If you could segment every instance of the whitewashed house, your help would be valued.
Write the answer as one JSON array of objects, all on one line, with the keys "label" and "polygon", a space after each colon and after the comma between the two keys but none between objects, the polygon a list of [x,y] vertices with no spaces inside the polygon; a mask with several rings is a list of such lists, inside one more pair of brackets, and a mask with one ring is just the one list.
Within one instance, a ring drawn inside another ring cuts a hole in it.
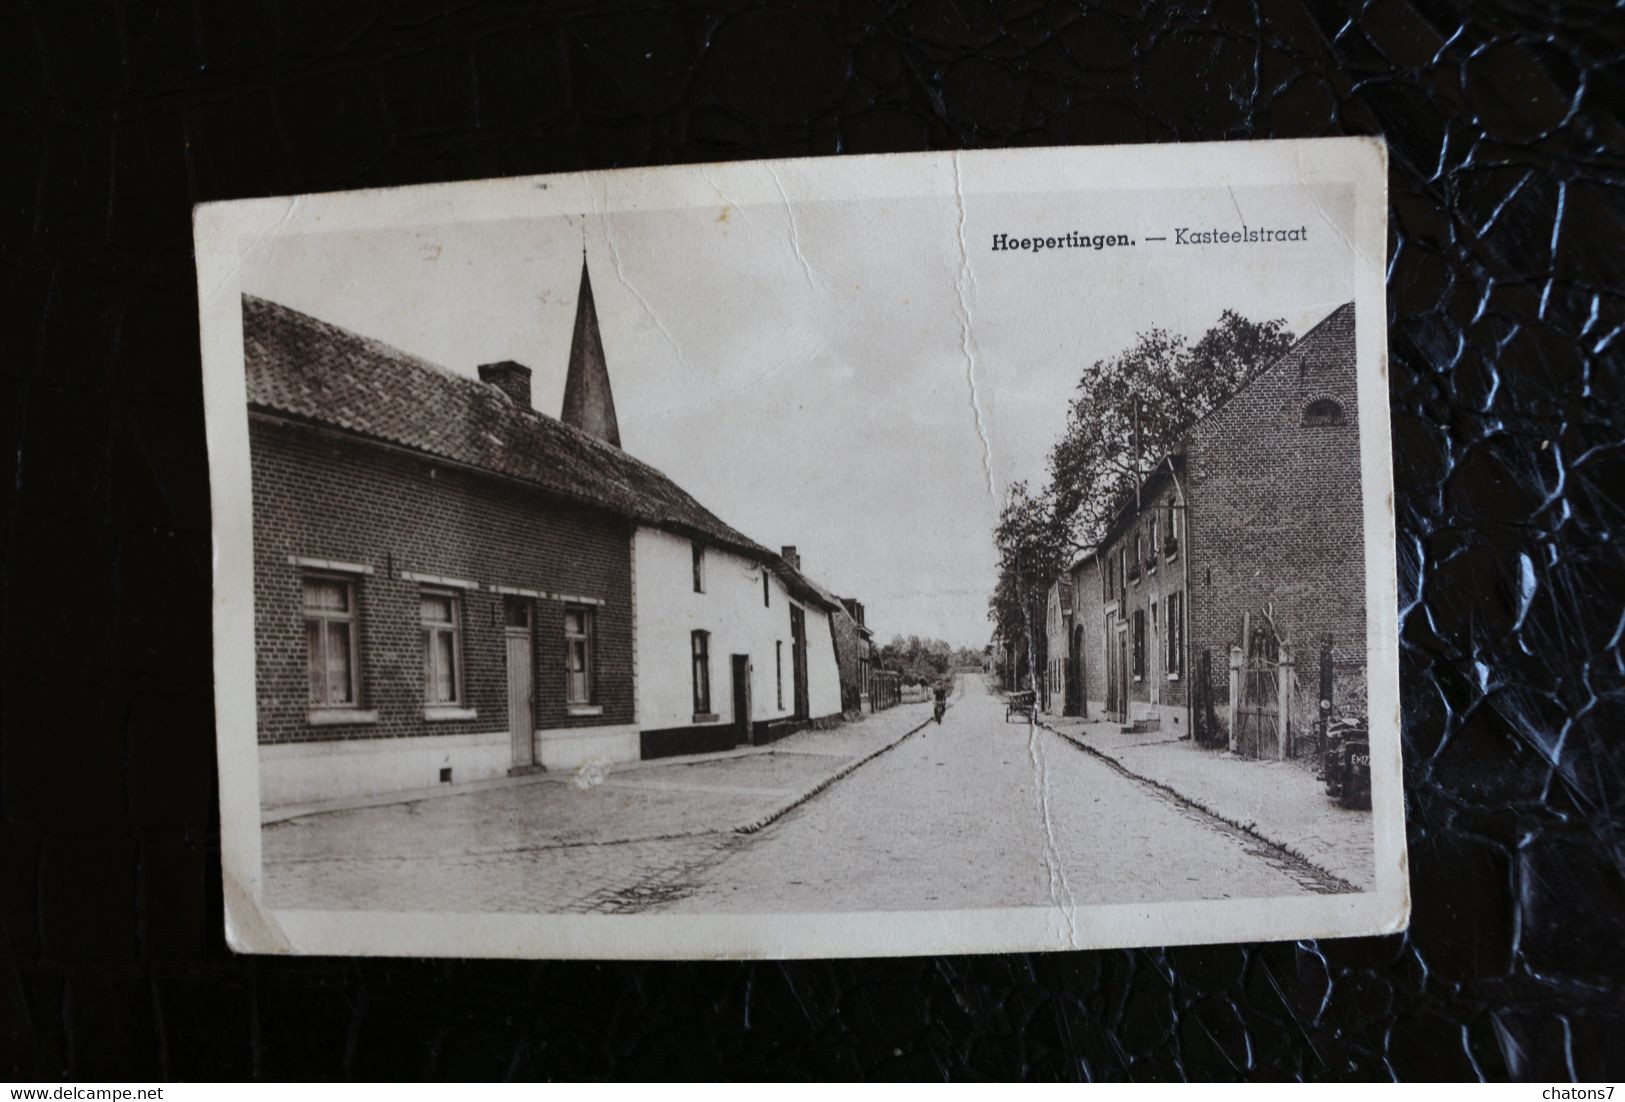
[{"label": "whitewashed house", "polygon": [[783,558],[747,543],[730,545],[712,538],[685,538],[662,528],[639,526],[633,554],[638,717],[642,758],[701,752],[772,741],[812,721],[840,715],[841,701],[831,622],[832,605]]},{"label": "whitewashed house", "polygon": [[[771,741],[813,722],[842,714],[832,615],[842,609],[838,599],[802,575],[794,546],[777,555],[732,529],[650,467],[649,472],[648,496],[667,493],[666,509],[640,519],[633,536],[631,557],[637,749],[615,756],[650,758],[711,751]],[[584,269],[561,420],[620,448],[611,387],[590,284]]]}]

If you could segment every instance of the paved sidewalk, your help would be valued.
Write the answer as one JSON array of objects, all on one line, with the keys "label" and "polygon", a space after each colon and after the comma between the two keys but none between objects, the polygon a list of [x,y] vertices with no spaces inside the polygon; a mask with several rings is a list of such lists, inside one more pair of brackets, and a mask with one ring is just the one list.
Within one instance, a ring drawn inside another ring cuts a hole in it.
[{"label": "paved sidewalk", "polygon": [[544,774],[395,797],[291,814],[292,808],[268,815],[263,837],[266,864],[309,861],[425,858],[448,854],[479,856],[588,845],[607,845],[757,830],[896,743],[931,718],[928,705],[907,705],[829,729],[803,731],[764,747],[555,774]]},{"label": "paved sidewalk", "polygon": [[1225,751],[1202,749],[1189,740],[1158,733],[1134,734],[1120,732],[1119,724],[1046,716],[1043,723],[1074,742],[1107,758],[1134,775],[1169,789],[1188,802],[1277,846],[1362,890],[1375,887],[1374,822],[1370,811],[1344,809],[1325,795],[1323,784],[1300,763],[1243,759]]}]

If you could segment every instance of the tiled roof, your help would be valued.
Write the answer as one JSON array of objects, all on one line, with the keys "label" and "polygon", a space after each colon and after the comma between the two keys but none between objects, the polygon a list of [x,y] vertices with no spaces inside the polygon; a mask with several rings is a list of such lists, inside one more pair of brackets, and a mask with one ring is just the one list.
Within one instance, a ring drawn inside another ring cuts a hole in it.
[{"label": "tiled roof", "polygon": [[859,604],[855,598],[835,597],[858,632],[866,638],[872,638],[875,633],[856,617]]},{"label": "tiled roof", "polygon": [[[805,581],[778,556],[724,523],[658,470],[599,439],[514,402],[503,391],[281,305],[244,294],[243,316],[248,402],[255,409],[377,440],[525,482],[560,496],[594,505],[644,524],[711,541],[763,563],[788,579]],[[822,594],[808,583],[798,595],[823,602]]]},{"label": "tiled roof", "polygon": [[790,591],[804,601],[819,606],[828,612],[842,611],[844,607],[838,597],[781,558],[776,558],[771,567]]},{"label": "tiled roof", "polygon": [[818,605],[830,612],[844,611],[844,606],[838,596],[800,571],[780,556],[775,563],[773,568],[790,590],[805,600]]},{"label": "tiled roof", "polygon": [[[1153,496],[1173,473],[1183,470],[1185,463],[1184,444],[1183,440],[1170,452],[1160,458],[1139,483],[1141,497]],[[1097,550],[1103,549],[1143,513],[1143,502],[1138,501],[1129,491],[1125,490],[1122,501],[1116,508],[1106,528],[1095,545]]]}]

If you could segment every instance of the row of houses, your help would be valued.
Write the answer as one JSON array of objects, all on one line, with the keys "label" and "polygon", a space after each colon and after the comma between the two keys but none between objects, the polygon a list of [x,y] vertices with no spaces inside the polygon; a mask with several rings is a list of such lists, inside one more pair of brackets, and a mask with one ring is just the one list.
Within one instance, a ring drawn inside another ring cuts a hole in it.
[{"label": "row of houses", "polygon": [[869,698],[871,636],[861,603],[839,598],[804,574],[794,546],[771,551],[726,524],[658,470],[623,451],[585,257],[560,418],[532,409],[530,369],[513,361],[481,365],[474,380],[270,301],[244,295],[242,306],[253,495],[257,713],[262,804],[272,806],[419,788],[526,772],[700,752],[771,741],[806,725],[864,707]]},{"label": "row of houses", "polygon": [[1365,572],[1356,396],[1355,309],[1350,303],[1334,311],[1218,408],[1194,425],[1177,447],[1148,471],[1096,544],[1050,586],[1046,623],[1048,664],[1037,679],[1048,712],[1113,720],[1137,730],[1177,733],[1252,756],[1282,757],[1307,750],[1316,722],[1330,713],[1364,716],[1366,708]]}]

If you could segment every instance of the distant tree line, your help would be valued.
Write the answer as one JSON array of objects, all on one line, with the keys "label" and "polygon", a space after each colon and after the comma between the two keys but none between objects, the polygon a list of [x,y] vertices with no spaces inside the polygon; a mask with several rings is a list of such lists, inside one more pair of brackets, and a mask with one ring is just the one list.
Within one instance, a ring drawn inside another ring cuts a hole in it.
[{"label": "distant tree line", "polygon": [[942,679],[956,668],[980,667],[982,659],[981,652],[967,648],[955,648],[945,641],[938,639],[923,639],[916,635],[903,636],[897,635],[888,643],[876,648],[875,657],[877,668],[899,674],[904,684],[929,684]]}]

